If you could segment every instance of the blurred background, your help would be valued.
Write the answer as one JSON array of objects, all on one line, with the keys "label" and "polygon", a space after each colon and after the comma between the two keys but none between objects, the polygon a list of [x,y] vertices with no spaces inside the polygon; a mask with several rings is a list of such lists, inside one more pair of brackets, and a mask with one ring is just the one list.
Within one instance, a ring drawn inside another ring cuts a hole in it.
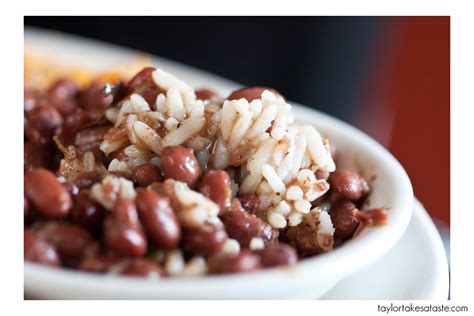
[{"label": "blurred background", "polygon": [[197,67],[249,86],[257,85],[274,87],[288,99],[320,110],[342,119],[362,129],[387,147],[399,160],[407,171],[414,186],[415,194],[438,224],[447,241],[449,234],[450,206],[450,17],[118,17],[25,17],[25,25],[71,33],[110,42],[144,51]]}]

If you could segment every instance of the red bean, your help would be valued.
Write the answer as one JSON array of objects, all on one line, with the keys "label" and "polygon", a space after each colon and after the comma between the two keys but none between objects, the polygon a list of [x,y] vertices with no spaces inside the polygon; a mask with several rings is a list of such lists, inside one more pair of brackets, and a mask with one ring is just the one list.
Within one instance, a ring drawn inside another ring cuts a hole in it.
[{"label": "red bean", "polygon": [[248,193],[238,196],[237,197],[237,198],[240,202],[243,209],[247,212],[251,214],[256,214],[257,211],[260,203],[259,197],[256,194]]},{"label": "red bean", "polygon": [[123,199],[119,199],[116,203],[111,214],[108,214],[104,222],[104,241],[107,246],[118,254],[124,256],[130,256],[135,257],[144,255],[147,249],[147,241],[143,231],[143,229],[139,221],[136,208],[133,202]]},{"label": "red bean", "polygon": [[192,150],[181,146],[170,146],[164,148],[162,152],[162,170],[165,178],[170,178],[187,183],[189,187],[194,188],[198,183],[201,173],[201,168]]},{"label": "red bean", "polygon": [[319,242],[317,238],[317,230],[306,223],[302,223],[294,228],[294,241],[300,255],[304,256],[318,254],[324,252],[324,251]]},{"label": "red bean", "polygon": [[221,227],[208,223],[204,223],[206,224],[193,228],[185,229],[183,232],[182,244],[185,251],[197,255],[202,255],[206,256],[217,252],[221,250],[228,237],[223,227]]},{"label": "red bean", "polygon": [[293,265],[297,263],[297,254],[294,248],[286,244],[282,243],[276,243],[269,245],[263,249],[255,251],[255,252],[260,258],[262,266],[267,267],[271,267],[283,265]]},{"label": "red bean", "polygon": [[72,201],[69,194],[53,173],[45,169],[38,168],[27,172],[24,177],[25,195],[39,213],[44,216],[51,218],[61,218],[68,215],[72,206]]},{"label": "red bean", "polygon": [[84,109],[93,111],[98,110],[100,111],[105,109],[112,103],[113,99],[113,95],[104,95],[103,90],[104,84],[100,82],[94,81],[81,93],[79,98],[80,104]]},{"label": "red bean", "polygon": [[231,255],[217,256],[209,260],[209,273],[212,274],[239,273],[246,272],[258,271],[261,267],[259,257],[249,251],[242,251],[236,255]]},{"label": "red bean", "polygon": [[217,97],[218,95],[216,92],[208,89],[199,89],[195,91],[196,97],[197,99],[202,100],[208,100],[214,97]]},{"label": "red bean", "polygon": [[77,106],[77,102],[75,98],[79,90],[78,86],[76,84],[73,80],[67,78],[63,78],[56,81],[48,90],[48,98],[50,103],[54,107],[63,115],[67,115],[73,112]]},{"label": "red bean", "polygon": [[136,93],[141,95],[150,105],[154,105],[156,100],[157,95],[163,91],[156,85],[152,77],[152,73],[156,69],[152,67],[146,67],[134,76],[128,84],[127,83],[126,89],[128,94]]},{"label": "red bean", "polygon": [[94,184],[101,181],[102,177],[102,176],[99,171],[90,171],[86,172],[83,172],[78,175],[74,178],[74,185],[76,185],[78,189],[88,188],[90,187]]},{"label": "red bean", "polygon": [[150,260],[138,258],[131,261],[122,272],[123,275],[130,276],[146,278],[155,279],[159,278],[165,274],[162,268],[154,262]]},{"label": "red bean", "polygon": [[148,235],[156,246],[166,249],[174,249],[178,244],[181,237],[181,229],[175,214],[167,198],[153,191],[142,189],[138,191],[137,198],[138,213],[140,219],[143,224]]},{"label": "red bean", "polygon": [[36,146],[30,143],[24,143],[24,171],[35,169],[33,168],[43,168],[48,169],[51,165],[51,161],[53,160],[53,156],[50,151],[44,148]]},{"label": "red bean", "polygon": [[35,109],[28,113],[25,131],[28,141],[37,146],[46,147],[53,145],[53,141],[52,138],[57,127],[62,123],[62,119],[60,115],[53,107],[40,106],[35,108]]},{"label": "red bean", "polygon": [[83,127],[96,121],[98,117],[96,113],[89,111],[77,110],[71,114],[66,117],[63,124],[61,128],[60,134],[62,141],[66,144],[73,144],[74,140],[77,130]]},{"label": "red bean", "polygon": [[60,261],[59,256],[55,248],[49,243],[40,237],[39,238],[38,234],[30,229],[24,229],[24,256],[25,260],[56,267],[61,265]]},{"label": "red bean", "polygon": [[356,210],[356,205],[349,201],[340,201],[334,204],[330,210],[330,214],[331,220],[335,229],[334,237],[342,239],[346,239],[351,238],[354,234],[356,230],[359,225],[359,221],[355,218],[352,211]]},{"label": "red bean", "polygon": [[29,212],[29,204],[27,199],[26,198],[25,196],[24,198],[24,217],[26,218]]},{"label": "red bean", "polygon": [[201,181],[199,185],[199,191],[204,195],[216,203],[220,208],[220,212],[221,214],[230,207],[232,195],[231,194],[231,180],[229,176],[226,171],[220,170],[210,170],[204,174]]},{"label": "red bean", "polygon": [[329,171],[327,171],[323,169],[319,168],[315,173],[316,178],[319,180],[324,179],[322,180],[326,180],[328,179],[330,175]]},{"label": "red bean", "polygon": [[355,172],[348,170],[343,169],[339,169],[332,173],[328,181],[331,186],[331,198],[333,201],[340,200],[344,200],[357,201],[366,195],[369,191],[369,187],[366,181],[360,175]]},{"label": "red bean", "polygon": [[272,241],[275,237],[272,227],[268,224],[256,216],[243,211],[231,210],[222,215],[222,220],[229,237],[237,240],[242,247],[248,247],[252,238],[257,237],[262,238],[266,242]]},{"label": "red bean", "polygon": [[45,239],[57,249],[62,259],[69,261],[81,260],[85,254],[86,251],[89,246],[94,243],[94,239],[90,234],[90,233],[80,226],[71,224],[56,222],[49,222],[39,227],[38,231],[38,235]]},{"label": "red bean", "polygon": [[237,100],[243,98],[250,102],[255,99],[259,99],[261,98],[261,94],[266,90],[268,90],[276,95],[276,97],[281,99],[284,100],[284,98],[279,92],[274,89],[266,87],[246,87],[248,88],[243,88],[235,91],[230,94],[227,99],[230,100]]},{"label": "red bean", "polygon": [[73,222],[83,227],[93,234],[96,234],[100,232],[102,227],[105,216],[105,211],[102,206],[93,200],[89,196],[89,192],[85,190],[81,190],[74,198],[74,206],[71,212],[71,218]]},{"label": "red bean", "polygon": [[25,112],[29,112],[38,106],[39,102],[40,95],[38,91],[29,88],[25,88],[24,91],[24,110]]},{"label": "red bean", "polygon": [[158,167],[154,165],[149,163],[145,163],[138,166],[133,169],[133,180],[136,184],[138,186],[143,186],[141,187],[147,186],[155,182],[161,181],[162,179],[160,172],[160,170]]},{"label": "red bean", "polygon": [[100,126],[88,128],[77,132],[75,136],[74,145],[84,152],[87,151],[97,151],[100,145],[108,131],[111,127],[111,125],[103,125],[105,126]]},{"label": "red bean", "polygon": [[82,271],[95,272],[99,273],[108,271],[110,269],[114,266],[120,263],[121,258],[112,253],[108,253],[104,254],[100,253],[100,250],[97,244],[95,244],[87,249],[85,256],[78,266],[77,268]]}]

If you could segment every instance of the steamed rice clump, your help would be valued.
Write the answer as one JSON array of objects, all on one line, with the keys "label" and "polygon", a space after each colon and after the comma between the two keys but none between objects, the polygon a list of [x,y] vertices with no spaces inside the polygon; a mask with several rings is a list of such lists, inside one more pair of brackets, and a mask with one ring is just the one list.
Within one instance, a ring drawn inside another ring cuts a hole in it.
[{"label": "steamed rice clump", "polygon": [[[274,227],[279,229],[300,224],[307,213],[314,212],[320,213],[322,231],[331,236],[334,232],[331,221],[327,213],[318,209],[312,209],[311,202],[325,194],[330,189],[325,180],[318,180],[314,173],[319,169],[330,172],[335,171],[335,164],[330,154],[329,143],[312,125],[295,125],[291,106],[267,89],[260,98],[249,102],[245,99],[233,100],[212,99],[207,101],[197,100],[193,89],[182,81],[160,69],[156,69],[151,76],[163,92],[156,97],[155,104],[149,104],[141,95],[133,94],[124,100],[120,107],[108,108],[106,117],[114,126],[105,137],[99,148],[108,156],[122,149],[125,159],[111,160],[108,170],[131,173],[134,167],[144,163],[161,164],[160,156],[164,147],[180,145],[193,149],[195,155],[204,171],[211,169],[225,169],[233,176],[233,194],[255,193],[259,197],[260,203],[257,215]],[[190,227],[209,218],[217,218],[218,206],[197,192],[192,191],[183,183],[175,182],[171,184],[175,196],[188,200],[188,204],[181,201],[182,211],[178,214],[181,222]],[[101,198],[103,182],[92,189],[93,193],[106,208],[110,207],[110,202]],[[126,183],[114,183],[115,180],[106,178],[105,182],[114,187],[118,195],[129,187]],[[260,241],[256,240],[251,244],[256,248],[260,247]]]}]

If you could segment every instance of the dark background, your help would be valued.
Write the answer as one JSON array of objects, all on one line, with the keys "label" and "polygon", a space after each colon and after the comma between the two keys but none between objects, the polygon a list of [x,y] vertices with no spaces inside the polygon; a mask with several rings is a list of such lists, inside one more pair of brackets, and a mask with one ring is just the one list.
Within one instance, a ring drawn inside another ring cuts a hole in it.
[{"label": "dark background", "polygon": [[416,195],[432,215],[448,225],[450,220],[450,122],[450,17],[25,17],[25,25],[39,27],[76,34],[126,46],[195,66],[249,86],[260,85],[273,87],[281,92],[286,98],[318,109],[343,119],[362,129],[387,147],[404,166],[412,181]]}]

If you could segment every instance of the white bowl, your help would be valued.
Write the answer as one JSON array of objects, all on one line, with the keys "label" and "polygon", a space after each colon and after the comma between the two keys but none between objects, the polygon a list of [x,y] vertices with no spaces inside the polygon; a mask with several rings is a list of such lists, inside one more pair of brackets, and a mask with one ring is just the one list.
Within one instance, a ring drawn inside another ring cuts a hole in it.
[{"label": "white bowl", "polygon": [[[389,220],[386,226],[372,228],[356,238],[347,242],[331,252],[303,260],[293,267],[284,267],[268,269],[253,273],[185,279],[174,278],[153,281],[115,276],[106,276],[62,269],[54,269],[25,262],[24,277],[25,292],[27,297],[59,299],[288,299],[292,298],[309,299],[319,298],[341,280],[373,262],[387,252],[402,236],[409,222],[412,213],[414,198],[411,184],[405,171],[394,157],[383,147],[371,138],[357,129],[343,122],[314,110],[290,102],[293,106],[297,120],[302,123],[312,124],[335,144],[339,153],[343,158],[341,165],[355,168],[371,181],[372,190],[366,208],[384,206],[389,209]],[[111,49],[108,45],[92,44],[88,41],[59,37],[57,45],[64,45],[64,49],[84,43],[97,49],[89,55],[102,54],[110,58],[118,48]],[[214,81],[216,77],[210,77],[201,72],[185,67],[204,83],[210,78]],[[85,44],[80,52],[82,59],[89,53]],[[38,36],[38,31],[30,37]]]}]

